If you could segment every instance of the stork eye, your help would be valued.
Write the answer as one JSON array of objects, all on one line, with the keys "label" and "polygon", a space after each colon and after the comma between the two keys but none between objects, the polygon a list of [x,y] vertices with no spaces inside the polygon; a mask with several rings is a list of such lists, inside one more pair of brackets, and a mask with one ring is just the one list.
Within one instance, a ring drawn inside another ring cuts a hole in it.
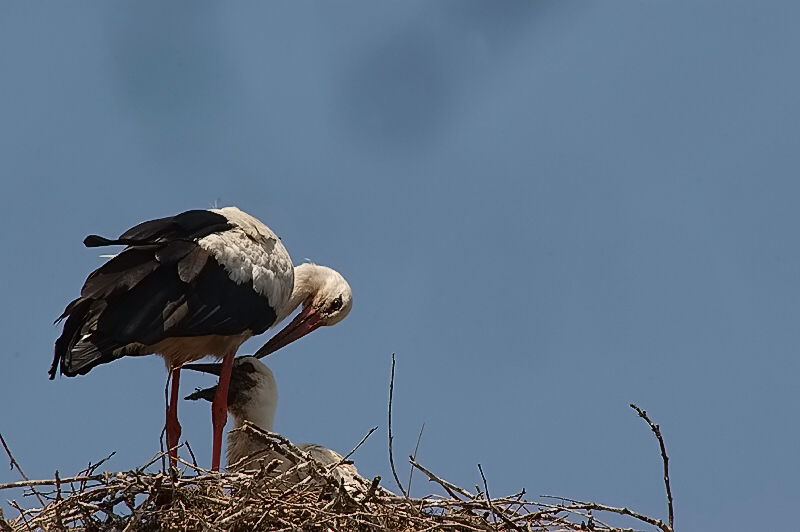
[{"label": "stork eye", "polygon": [[330,305],[329,312],[335,312],[339,310],[342,306],[342,301],[341,297],[336,297]]}]

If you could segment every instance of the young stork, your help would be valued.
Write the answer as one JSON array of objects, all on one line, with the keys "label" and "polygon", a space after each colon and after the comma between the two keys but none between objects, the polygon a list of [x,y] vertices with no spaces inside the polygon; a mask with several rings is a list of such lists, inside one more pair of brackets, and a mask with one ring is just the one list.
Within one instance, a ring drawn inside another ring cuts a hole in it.
[{"label": "young stork", "polygon": [[164,357],[172,383],[167,413],[166,430],[171,462],[174,466],[181,429],[177,417],[177,408],[180,367],[210,354],[222,359],[218,391],[212,405],[213,444],[212,469],[219,470],[222,434],[227,415],[228,386],[235,353],[246,339],[262,333],[288,316],[297,306],[304,306],[298,316],[255,353],[261,358],[322,326],[338,324],[349,312],[353,301],[350,287],[341,275],[328,267],[306,264],[295,267],[279,238],[262,222],[233,206],[219,209],[187,211],[176,216],[147,221],[128,230],[115,241],[91,234],[83,242],[88,247],[125,244],[126,248],[88,276],[79,297],[70,303],[57,321],[66,319],[61,336],[56,341],[50,380],[59,372],[68,377],[85,374],[96,366],[129,355],[159,354]]},{"label": "young stork", "polygon": [[[271,431],[276,410],[278,398],[277,388],[272,371],[256,357],[244,356],[234,360],[228,393],[228,410],[233,418],[235,429],[243,427],[245,420],[265,430]],[[245,458],[253,455],[264,448],[264,444],[246,433],[238,431],[228,433],[227,467],[238,463],[239,468],[245,470],[259,470],[258,460],[268,463],[275,458],[281,459],[284,463],[275,471],[279,474],[286,471],[292,466],[286,457],[275,452],[259,456],[245,463],[240,462]],[[333,470],[333,476],[347,488],[365,490],[371,483],[359,475],[355,467],[351,464],[343,463]],[[343,458],[341,454],[317,444],[298,444],[295,446],[306,452],[315,460],[325,466],[329,467],[340,463]],[[216,387],[197,390],[185,399],[192,400],[205,399],[211,402],[217,393]],[[184,368],[220,375],[221,364],[189,364]],[[298,482],[303,478],[299,476],[291,481]]]}]

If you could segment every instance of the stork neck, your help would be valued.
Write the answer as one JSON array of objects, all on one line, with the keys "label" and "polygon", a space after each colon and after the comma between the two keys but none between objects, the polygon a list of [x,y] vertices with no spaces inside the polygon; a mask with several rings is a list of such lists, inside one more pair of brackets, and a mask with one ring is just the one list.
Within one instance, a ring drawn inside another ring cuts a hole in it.
[{"label": "stork neck", "polygon": [[[246,433],[234,431],[228,432],[228,439],[227,462],[229,466],[238,462],[243,458],[252,454],[262,448],[263,444],[252,436]],[[247,421],[266,431],[272,431],[272,427],[275,409],[266,409],[261,414],[255,409],[251,408],[243,411],[232,412],[235,429],[241,428],[246,420]]]},{"label": "stork neck", "polygon": [[289,299],[278,312],[276,324],[282,321],[320,289],[323,283],[322,273],[322,268],[316,265],[305,263],[294,268],[294,280],[293,289]]},{"label": "stork neck", "polygon": [[289,300],[287,302],[279,311],[275,324],[282,322],[286,318],[305,301],[306,301],[312,293],[298,290],[298,286],[296,282],[294,288]]},{"label": "stork neck", "polygon": [[249,408],[244,411],[233,413],[234,428],[241,428],[246,421],[266,431],[272,431],[275,412],[275,408]]},{"label": "stork neck", "polygon": [[264,430],[271,431],[277,407],[278,397],[277,387],[272,372],[265,366],[265,372],[260,375],[255,375],[257,382],[255,386],[238,394],[234,403],[229,405],[229,411],[233,418],[235,428],[241,428],[246,420]]}]

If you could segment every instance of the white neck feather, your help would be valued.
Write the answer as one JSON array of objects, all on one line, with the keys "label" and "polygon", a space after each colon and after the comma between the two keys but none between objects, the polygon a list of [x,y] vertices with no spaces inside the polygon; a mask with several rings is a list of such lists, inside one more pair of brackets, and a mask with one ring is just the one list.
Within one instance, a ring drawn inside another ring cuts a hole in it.
[{"label": "white neck feather", "polygon": [[[267,431],[272,431],[278,396],[277,389],[272,372],[265,366],[266,372],[259,376],[259,384],[246,392],[243,400],[229,406],[229,410],[233,418],[235,428],[241,428],[246,420],[247,421]],[[228,432],[228,464],[232,464],[260,449],[262,444],[245,433],[239,432]]]},{"label": "white neck feather", "polygon": [[326,268],[312,264],[304,263],[294,268],[294,280],[293,289],[289,299],[278,311],[277,316],[276,324],[282,321],[287,317],[299,306],[308,300],[316,293],[320,290],[324,283],[324,277]]},{"label": "white neck feather", "polygon": [[233,414],[234,428],[241,428],[244,424],[245,421],[257,426],[262,429],[268,431],[272,431],[274,421],[275,409],[274,406],[271,411],[267,408],[257,409],[258,408],[249,409]]},{"label": "white neck feather", "polygon": [[271,431],[277,406],[278,396],[274,379],[270,371],[269,377],[259,376],[260,383],[255,387],[245,393],[245,400],[234,405],[230,405],[230,411],[234,421],[234,428],[240,428],[247,421],[267,431]]}]

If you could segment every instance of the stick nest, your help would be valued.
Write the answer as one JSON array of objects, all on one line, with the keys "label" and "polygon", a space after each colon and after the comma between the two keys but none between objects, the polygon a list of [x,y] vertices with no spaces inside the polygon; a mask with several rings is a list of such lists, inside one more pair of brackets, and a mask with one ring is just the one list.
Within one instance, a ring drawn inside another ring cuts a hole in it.
[{"label": "stick nest", "polygon": [[467,530],[586,530],[588,522],[592,530],[615,530],[557,505],[540,506],[517,497],[488,499],[481,495],[471,500],[437,497],[416,498],[390,497],[373,494],[369,499],[367,492],[351,493],[332,482],[325,485],[283,489],[260,473],[201,474],[176,476],[131,471],[123,473],[95,475],[88,479],[60,485],[61,497],[42,493],[53,500],[42,508],[22,510],[16,519],[0,522],[0,529],[10,531],[49,530],[123,531],[146,530],[183,531],[229,530],[234,531],[268,530],[413,531],[445,529]]},{"label": "stick nest", "polygon": [[[14,532],[41,530],[131,531],[241,531],[274,530],[333,531],[514,530],[557,531],[584,530],[632,530],[614,528],[594,518],[591,511],[611,511],[642,518],[628,510],[557,498],[553,504],[525,500],[523,492],[507,497],[491,498],[483,491],[473,494],[438,477],[412,459],[411,464],[443,488],[449,495],[418,498],[398,496],[379,485],[380,477],[370,480],[359,477],[345,482],[335,471],[342,463],[323,466],[279,435],[247,425],[244,430],[263,439],[267,447],[282,454],[293,466],[287,471],[277,475],[279,460],[261,460],[256,471],[215,473],[180,460],[182,471],[172,468],[167,473],[147,471],[159,460],[165,461],[162,452],[142,468],[120,473],[96,472],[105,460],[91,466],[74,477],[42,481],[30,480],[0,485],[0,489],[25,487],[27,496],[36,496],[43,506],[26,510],[15,502],[11,503],[19,514],[15,519],[0,517],[0,532]],[[645,517],[646,522],[657,526],[660,522]]]}]

